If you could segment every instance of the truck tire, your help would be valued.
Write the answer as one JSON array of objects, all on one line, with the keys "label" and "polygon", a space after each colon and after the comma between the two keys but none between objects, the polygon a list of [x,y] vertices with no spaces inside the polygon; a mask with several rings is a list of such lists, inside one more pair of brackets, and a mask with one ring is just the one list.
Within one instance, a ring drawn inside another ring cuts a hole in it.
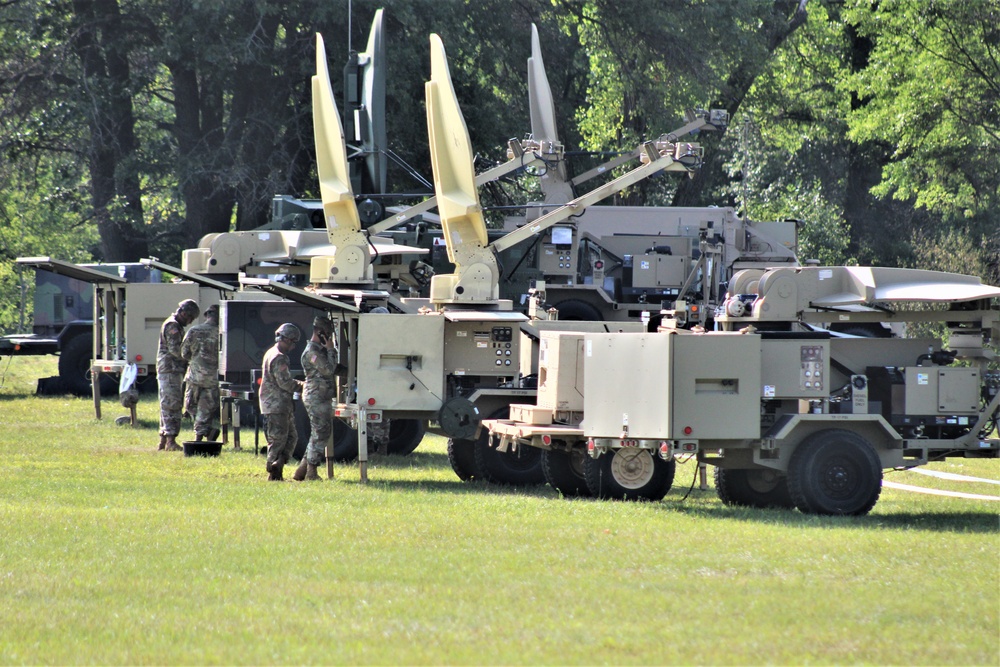
[{"label": "truck tire", "polygon": [[413,452],[421,442],[426,432],[426,421],[417,419],[391,419],[389,426],[389,441],[386,445],[386,452],[391,455],[406,456]]},{"label": "truck tire", "polygon": [[[522,446],[502,452],[491,446],[488,430],[482,429],[474,448],[476,465],[484,480],[496,484],[518,486],[542,484],[546,482],[541,462],[541,449],[528,446]],[[506,419],[509,415],[509,407],[505,406],[490,415],[489,419]]]},{"label": "truck tire", "polygon": [[358,444],[358,435],[356,430],[351,428],[343,421],[334,417],[333,424],[333,438],[334,460],[339,463],[350,463],[357,460],[359,451]]},{"label": "truck tire", "polygon": [[311,434],[311,426],[307,411],[304,405],[301,401],[296,401],[293,405],[293,422],[297,432],[297,439],[296,446],[292,455],[294,459],[301,460],[305,454]]},{"label": "truck tire", "polygon": [[578,299],[568,299],[558,303],[554,307],[558,312],[560,320],[575,321],[603,321],[603,318],[598,308],[591,304]]},{"label": "truck tire", "polygon": [[715,486],[718,497],[725,505],[758,508],[775,508],[790,509],[795,507],[788,490],[787,476],[768,469],[727,469],[716,467],[714,473]]},{"label": "truck tire", "polygon": [[788,472],[788,486],[791,498],[797,508],[804,513],[828,515],[863,515],[868,513],[878,500],[881,491],[882,471],[879,457],[870,443],[858,434],[844,429],[828,429],[814,434],[801,443],[792,455]]},{"label": "truck tire", "polygon": [[543,473],[548,484],[565,497],[587,497],[592,496],[587,486],[584,471],[586,453],[580,447],[568,451],[563,449],[541,450],[541,462]]},{"label": "truck tire", "polygon": [[447,446],[448,458],[452,468],[461,481],[476,481],[484,479],[476,463],[475,453],[476,441],[465,439],[457,439],[453,438],[448,440]]},{"label": "truck tire", "polygon": [[585,475],[588,488],[593,496],[604,499],[625,500],[661,500],[671,488],[675,472],[675,464],[674,460],[664,461],[648,449],[628,448],[621,448],[604,453],[595,459],[589,456],[585,458]]},{"label": "truck tire", "polygon": [[[92,394],[91,371],[93,348],[92,336],[87,333],[81,333],[72,337],[61,346],[58,362],[59,375],[67,390],[76,395],[88,395]],[[118,396],[118,383],[113,377],[102,374],[99,381],[102,397]]]}]

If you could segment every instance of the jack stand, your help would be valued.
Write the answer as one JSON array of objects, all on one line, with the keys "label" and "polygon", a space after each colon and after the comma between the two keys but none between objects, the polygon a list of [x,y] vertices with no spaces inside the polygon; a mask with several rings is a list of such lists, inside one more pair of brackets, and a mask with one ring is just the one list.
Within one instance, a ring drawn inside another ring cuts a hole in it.
[{"label": "jack stand", "polygon": [[332,481],[334,478],[334,452],[332,434],[331,437],[327,442],[325,448],[327,473],[328,479]]},{"label": "jack stand", "polygon": [[703,462],[699,462],[698,466],[699,474],[699,478],[700,484],[699,489],[703,491],[708,490],[707,479],[707,464]]},{"label": "jack stand", "polygon": [[367,484],[368,480],[367,472],[368,462],[367,422],[367,411],[362,407],[358,412],[358,456],[360,472],[360,480],[362,484]]}]

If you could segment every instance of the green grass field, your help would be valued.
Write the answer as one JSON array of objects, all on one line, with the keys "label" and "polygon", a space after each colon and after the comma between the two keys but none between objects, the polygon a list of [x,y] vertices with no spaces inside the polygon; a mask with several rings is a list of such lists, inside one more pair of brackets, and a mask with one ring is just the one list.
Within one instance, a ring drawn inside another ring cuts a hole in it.
[{"label": "green grass field", "polygon": [[[366,487],[354,466],[337,466],[335,482],[267,484],[262,459],[249,450],[205,458],[155,452],[156,399],[144,396],[139,408],[143,428],[115,426],[114,417],[126,413],[113,399],[103,402],[104,420],[95,420],[90,399],[34,397],[35,378],[54,373],[54,358],[0,359],[0,664],[816,664],[999,665],[1000,656],[1000,503],[917,494],[886,488],[871,515],[859,518],[815,517],[787,511],[733,509],[721,505],[713,490],[687,492],[696,473],[693,464],[679,466],[675,487],[662,503],[625,503],[562,499],[548,487],[515,490],[460,482],[449,468],[443,439],[429,436],[412,457],[373,458]],[[899,483],[997,496],[1000,487],[893,471],[886,478]],[[951,459],[931,468],[993,480],[1000,479],[1000,461]]]}]

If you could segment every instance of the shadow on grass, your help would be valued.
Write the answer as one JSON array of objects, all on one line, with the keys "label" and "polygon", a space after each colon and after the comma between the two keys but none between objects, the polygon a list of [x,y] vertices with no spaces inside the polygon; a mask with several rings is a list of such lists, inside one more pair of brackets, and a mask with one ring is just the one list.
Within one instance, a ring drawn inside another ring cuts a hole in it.
[{"label": "shadow on grass", "polygon": [[[926,530],[938,532],[1000,534],[1000,526],[996,514],[971,512],[877,514],[858,517],[821,516],[801,513],[792,509],[759,509],[727,506],[718,501],[714,490],[692,489],[679,485],[674,492],[683,491],[681,496],[672,495],[659,502],[652,502],[647,505],[658,511],[676,512],[707,518],[765,523],[779,523],[792,527],[817,528],[841,528],[848,527],[908,530]],[[588,497],[564,498],[546,484],[523,486],[498,485],[482,481],[464,482],[456,478],[448,481],[429,480],[378,480],[377,469],[370,472],[370,484],[389,490],[445,492],[455,494],[503,495],[544,498],[556,502],[593,503],[619,502]],[[418,452],[405,456],[371,454],[370,465],[393,470],[405,470],[411,468],[451,468],[446,454]],[[684,493],[691,494],[684,500],[680,500]]]},{"label": "shadow on grass", "polygon": [[838,528],[855,527],[865,529],[927,530],[936,532],[1000,534],[1000,524],[995,513],[965,512],[924,513],[904,512],[889,514],[874,514],[863,516],[821,516],[801,513],[796,510],[743,508],[716,504],[705,506],[676,502],[672,503],[668,501],[661,505],[663,510],[680,512],[691,516],[765,523],[781,523],[788,526],[808,528]]},{"label": "shadow on grass", "polygon": [[533,497],[550,499],[554,501],[559,500],[558,496],[546,485],[513,486],[493,484],[482,481],[465,482],[460,480],[456,477],[453,481],[430,480],[379,480],[370,478],[369,485],[395,491],[421,491],[444,492],[460,495],[479,494],[477,495]]},{"label": "shadow on grass", "polygon": [[[62,401],[68,399],[78,399],[92,401],[92,396],[89,394],[75,394],[71,393],[59,394],[42,394],[35,391],[21,391],[5,390],[0,387],[0,401],[20,400],[33,398]],[[113,405],[120,405],[117,395],[113,396],[102,396],[101,400],[102,406]]]},{"label": "shadow on grass", "polygon": [[[137,431],[146,429],[147,430],[158,431],[159,427],[159,423],[158,419],[145,418],[139,417],[136,426],[132,427],[131,422],[124,422],[117,425],[123,428],[133,428]],[[105,420],[112,422],[122,417],[127,418],[129,417],[127,410],[119,412],[111,412],[106,410],[102,410],[102,421]]]},{"label": "shadow on grass", "polygon": [[442,453],[417,451],[405,456],[370,453],[369,458],[370,463],[389,469],[404,469],[420,467],[451,469],[447,454]]}]

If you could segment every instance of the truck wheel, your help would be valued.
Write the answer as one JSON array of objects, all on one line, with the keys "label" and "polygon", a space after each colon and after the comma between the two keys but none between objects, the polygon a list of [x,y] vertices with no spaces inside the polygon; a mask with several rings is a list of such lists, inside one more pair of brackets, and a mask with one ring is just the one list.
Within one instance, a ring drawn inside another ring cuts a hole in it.
[{"label": "truck wheel", "polygon": [[564,450],[541,450],[541,465],[545,478],[549,485],[565,497],[589,497],[591,494],[586,484],[584,469],[586,454],[581,448],[574,448],[568,451]]},{"label": "truck wheel", "polygon": [[797,447],[790,460],[788,475],[788,489],[795,505],[801,512],[828,515],[863,515],[868,513],[876,503],[881,491],[882,471],[879,457],[870,443],[858,434],[842,429],[828,429],[810,436]]},{"label": "truck wheel", "polygon": [[311,433],[311,426],[306,408],[301,401],[296,401],[293,406],[293,424],[297,432],[297,439],[296,446],[292,455],[294,459],[301,460],[304,456],[307,449]]},{"label": "truck wheel", "polygon": [[483,444],[477,442],[474,449],[477,467],[483,472],[483,479],[491,483],[516,486],[535,485],[545,483],[545,478],[541,464],[541,449],[529,446],[520,446],[502,453],[487,443]]},{"label": "truck wheel", "polygon": [[[517,486],[542,484],[546,481],[541,462],[541,449],[529,446],[522,446],[502,452],[491,446],[488,431],[483,428],[474,448],[476,466],[482,474],[482,479],[492,483]],[[489,419],[506,419],[509,415],[509,407],[505,406],[491,414]]]},{"label": "truck wheel", "polygon": [[358,457],[359,450],[358,443],[358,435],[356,430],[351,428],[342,420],[334,418],[333,423],[333,437],[334,461],[341,463],[349,463],[355,461]]},{"label": "truck wheel", "polygon": [[389,426],[389,441],[386,447],[387,453],[391,455],[406,456],[413,452],[421,442],[426,432],[426,421],[417,419],[391,419]]},{"label": "truck wheel", "polygon": [[587,455],[584,461],[585,475],[588,488],[594,496],[605,499],[628,500],[661,500],[672,486],[675,470],[674,460],[664,461],[647,449],[621,448],[603,454],[595,459]]},{"label": "truck wheel", "polygon": [[600,311],[593,305],[584,301],[576,299],[569,299],[559,303],[554,306],[558,312],[560,320],[577,321],[601,321],[604,319],[601,315]]},{"label": "truck wheel", "polygon": [[[78,395],[88,395],[92,393],[91,374],[93,347],[91,335],[81,333],[73,337],[61,347],[58,362],[59,375],[69,392]],[[99,381],[102,396],[116,396],[118,392],[118,384],[114,377],[102,374]]]},{"label": "truck wheel", "polygon": [[718,497],[725,505],[759,508],[779,508],[790,509],[795,507],[788,490],[787,477],[771,469],[727,469],[716,467],[714,473],[715,485]]},{"label": "truck wheel", "polygon": [[453,438],[448,440],[447,449],[449,461],[453,470],[461,481],[476,481],[484,479],[476,463],[475,454],[476,441],[465,439],[457,439]]}]

